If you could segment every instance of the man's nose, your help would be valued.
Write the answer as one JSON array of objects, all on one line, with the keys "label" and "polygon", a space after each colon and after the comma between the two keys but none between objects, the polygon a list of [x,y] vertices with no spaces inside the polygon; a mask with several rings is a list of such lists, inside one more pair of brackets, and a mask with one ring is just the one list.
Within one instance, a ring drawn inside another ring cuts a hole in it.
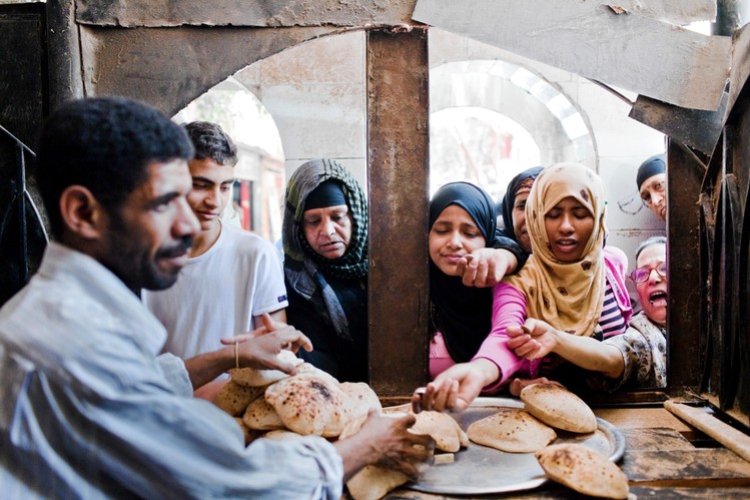
[{"label": "man's nose", "polygon": [[211,190],[210,190],[208,195],[206,196],[205,201],[206,204],[212,207],[214,207],[218,206],[218,198],[219,200],[220,193],[218,188],[215,189]]},{"label": "man's nose", "polygon": [[185,198],[179,205],[177,217],[173,226],[173,236],[177,238],[188,236],[193,236],[200,231],[200,224],[195,214]]},{"label": "man's nose", "polygon": [[660,205],[660,204],[665,198],[663,194],[661,193],[655,192],[651,194],[651,203],[656,206]]}]

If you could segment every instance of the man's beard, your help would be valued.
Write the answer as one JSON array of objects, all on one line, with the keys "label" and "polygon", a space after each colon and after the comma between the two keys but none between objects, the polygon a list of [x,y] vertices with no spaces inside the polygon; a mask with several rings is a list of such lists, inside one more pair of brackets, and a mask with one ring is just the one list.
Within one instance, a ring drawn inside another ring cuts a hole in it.
[{"label": "man's beard", "polygon": [[163,290],[172,286],[176,282],[180,268],[176,269],[172,272],[160,269],[157,264],[160,259],[170,258],[185,254],[192,246],[193,240],[191,236],[182,238],[179,243],[171,246],[159,248],[153,257],[149,255],[149,247],[139,247],[137,241],[137,234],[130,236],[125,228],[113,227],[110,236],[110,245],[105,265],[124,282],[127,287],[137,293],[140,289],[157,290]]}]

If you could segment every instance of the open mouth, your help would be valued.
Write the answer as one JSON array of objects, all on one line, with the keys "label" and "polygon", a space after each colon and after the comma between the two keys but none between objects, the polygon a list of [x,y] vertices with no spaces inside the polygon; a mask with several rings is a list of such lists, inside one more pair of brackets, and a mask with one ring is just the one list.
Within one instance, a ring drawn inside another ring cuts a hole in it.
[{"label": "open mouth", "polygon": [[649,303],[653,306],[662,306],[667,307],[667,300],[668,296],[666,292],[659,290],[660,291],[655,291],[649,294]]}]

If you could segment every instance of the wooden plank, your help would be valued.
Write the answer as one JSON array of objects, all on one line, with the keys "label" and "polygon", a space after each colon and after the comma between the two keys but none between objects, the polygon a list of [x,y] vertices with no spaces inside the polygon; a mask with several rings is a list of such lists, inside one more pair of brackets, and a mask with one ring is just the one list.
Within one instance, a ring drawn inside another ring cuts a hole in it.
[{"label": "wooden plank", "polygon": [[637,486],[630,488],[630,493],[639,498],[676,499],[713,499],[720,498],[724,500],[741,499],[747,499],[750,494],[750,489],[746,488],[724,487],[720,488],[714,487],[697,487],[689,488],[671,487],[667,488],[663,487],[645,487]]},{"label": "wooden plank", "polygon": [[619,14],[601,2],[577,0],[470,0],[459,2],[448,0],[418,0],[413,17],[417,20],[578,74],[683,107],[710,110],[716,110],[719,106],[730,65],[731,39],[727,37],[710,37],[679,28],[635,13]]},{"label": "wooden plank", "polygon": [[213,86],[247,65],[307,40],[335,32],[332,28],[281,28],[277,29],[247,28],[202,29],[193,27],[173,28],[140,28],[126,29],[81,27],[85,90],[87,95],[100,95],[117,94],[146,101],[171,116]]},{"label": "wooden plank", "polygon": [[416,0],[390,0],[386,2],[374,2],[370,0],[284,0],[265,1],[225,0],[215,2],[208,2],[204,0],[77,0],[76,18],[79,23],[102,26],[143,27],[162,27],[188,25],[270,27],[317,26],[351,26],[408,24]]},{"label": "wooden plank", "polygon": [[693,450],[696,448],[682,434],[671,428],[652,428],[650,429],[642,428],[640,429],[620,429],[626,441],[626,448],[629,452],[642,451],[686,451]]},{"label": "wooden plank", "polygon": [[376,30],[368,32],[367,40],[368,180],[370,207],[369,331],[370,382],[380,396],[406,395],[427,380],[428,285],[427,220],[428,178],[428,79],[427,34],[422,30],[400,33]]},{"label": "wooden plank", "polygon": [[697,485],[705,485],[721,483],[750,486],[750,462],[745,461],[729,450],[722,448],[699,448],[688,451],[678,450],[670,451],[626,451],[621,467],[631,482],[647,482],[653,485],[687,485],[693,483]]},{"label": "wooden plank", "polygon": [[693,431],[690,427],[662,408],[640,408],[636,409],[624,408],[616,408],[608,409],[593,409],[596,416],[606,420],[622,430],[627,429],[662,428],[669,428],[674,430],[679,433],[689,433]]}]

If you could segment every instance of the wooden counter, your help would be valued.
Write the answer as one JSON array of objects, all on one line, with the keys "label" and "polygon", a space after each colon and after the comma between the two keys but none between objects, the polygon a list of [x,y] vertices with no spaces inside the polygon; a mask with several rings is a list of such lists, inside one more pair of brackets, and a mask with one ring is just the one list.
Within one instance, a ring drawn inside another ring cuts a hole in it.
[{"label": "wooden counter", "polygon": [[[596,415],[619,427],[626,439],[627,445],[625,455],[619,464],[630,480],[630,492],[640,498],[750,498],[750,463],[705,437],[702,433],[690,427],[662,408],[608,408],[595,410]],[[485,496],[481,498],[568,499],[580,497],[576,493],[556,484],[548,483],[540,488],[511,495]],[[393,492],[388,498],[423,500],[444,498],[448,497],[400,489]]]}]

